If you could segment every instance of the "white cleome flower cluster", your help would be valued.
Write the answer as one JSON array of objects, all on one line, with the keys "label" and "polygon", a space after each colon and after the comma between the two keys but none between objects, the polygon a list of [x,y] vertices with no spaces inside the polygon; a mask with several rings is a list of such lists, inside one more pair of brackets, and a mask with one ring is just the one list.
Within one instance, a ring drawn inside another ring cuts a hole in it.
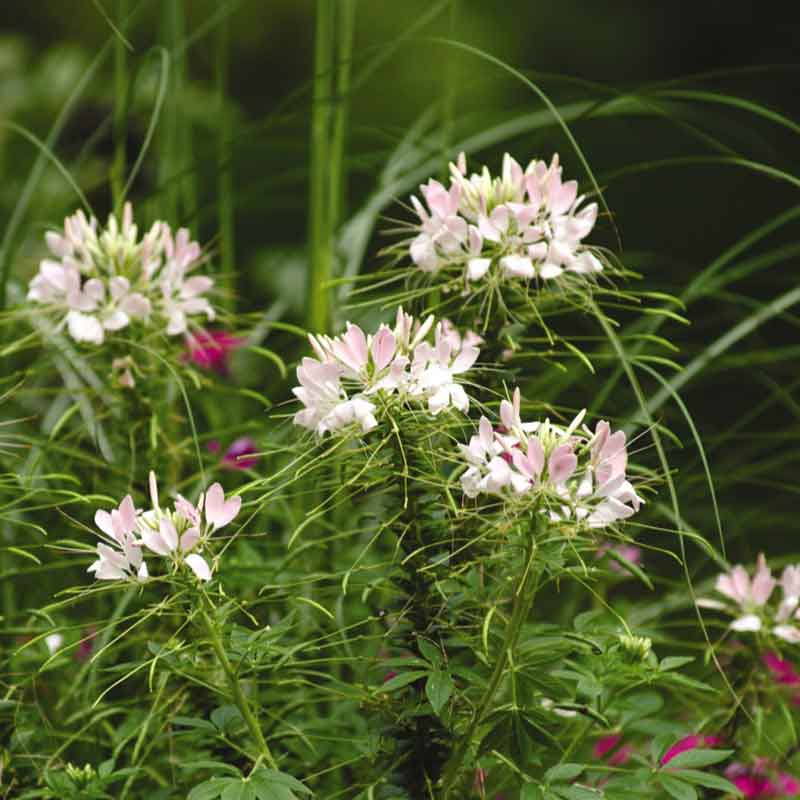
[{"label": "white cleome flower cluster", "polygon": [[512,402],[503,399],[500,409],[501,425],[496,429],[486,417],[481,417],[478,434],[473,436],[468,445],[458,445],[468,467],[461,477],[462,490],[469,497],[474,498],[482,494],[496,495],[521,502],[536,502],[555,521],[572,520],[598,529],[634,515],[643,502],[626,476],[627,460],[626,435],[621,431],[612,433],[608,422],[598,421],[594,432],[582,424],[584,412],[580,413],[566,429],[548,422],[523,422],[520,417],[520,392],[516,388]]},{"label": "white cleome flower cluster", "polygon": [[196,506],[179,494],[172,509],[160,508],[156,476],[150,472],[150,495],[152,507],[144,512],[136,508],[130,495],[126,496],[117,508],[110,511],[98,510],[95,515],[95,523],[102,533],[104,541],[97,545],[97,559],[88,569],[99,580],[137,579],[142,582],[150,575],[143,554],[143,550],[168,559],[176,568],[185,565],[202,581],[210,580],[213,570],[200,552],[210,536],[227,525],[238,515],[241,505],[241,498],[236,496],[226,500],[221,485],[215,482],[199,499]]},{"label": "white cleome flower cluster", "polygon": [[504,157],[501,177],[493,177],[485,166],[480,174],[467,175],[466,160],[462,152],[456,164],[450,164],[450,189],[433,179],[419,188],[426,204],[412,196],[411,201],[419,219],[418,232],[410,243],[410,255],[417,268],[432,274],[446,267],[462,268],[468,282],[476,282],[486,278],[490,271],[501,279],[513,279],[550,281],[568,273],[588,275],[602,271],[603,265],[594,252],[581,243],[594,227],[599,209],[594,202],[581,208],[584,198],[578,195],[577,181],[562,181],[562,170],[556,153],[549,164],[533,159],[524,170],[508,153]]},{"label": "white cleome flower cluster", "polygon": [[435,416],[450,406],[466,413],[469,407],[469,398],[458,378],[473,366],[479,354],[478,346],[483,340],[469,331],[463,338],[446,319],[436,324],[433,315],[420,322],[399,308],[394,329],[382,324],[374,334],[366,335],[360,327],[348,323],[346,333],[333,338],[322,335],[309,336],[316,358],[305,357],[296,371],[300,385],[292,390],[304,408],[294,415],[294,423],[322,435],[355,425],[363,434],[378,426],[376,395],[398,398],[402,402],[423,405]]},{"label": "white cleome flower cluster", "polygon": [[[734,617],[730,625],[731,630],[742,633],[770,632],[777,638],[793,644],[800,644],[800,565],[786,565],[779,580],[774,577],[764,555],[759,553],[755,571],[752,578],[744,566],[736,564],[729,573],[718,574],[714,589],[726,598],[725,602],[710,598],[698,598],[697,606],[722,611]],[[770,602],[774,590],[778,585],[781,589],[782,597],[778,603]]]},{"label": "white cleome flower cluster", "polygon": [[47,245],[54,258],[42,259],[38,272],[31,281],[27,297],[59,320],[59,327],[64,327],[76,342],[101,345],[109,333],[119,331],[134,323],[160,325],[170,337],[186,333],[193,315],[203,315],[209,322],[215,318],[214,310],[205,295],[214,284],[209,276],[189,274],[200,265],[202,252],[198,243],[191,240],[187,229],[179,229],[174,236],[167,222],[156,222],[140,240],[130,204],[126,202],[121,222],[112,214],[103,230],[95,217],[87,218],[82,210],[66,218],[63,233],[50,232],[46,234]]}]

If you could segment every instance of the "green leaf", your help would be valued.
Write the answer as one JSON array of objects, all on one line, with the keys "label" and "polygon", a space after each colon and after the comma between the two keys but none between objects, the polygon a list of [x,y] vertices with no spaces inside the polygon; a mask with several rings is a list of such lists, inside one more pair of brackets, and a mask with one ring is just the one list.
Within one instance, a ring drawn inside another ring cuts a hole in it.
[{"label": "green leaf", "polygon": [[414,682],[428,675],[426,671],[410,671],[412,672],[402,673],[385,682],[382,686],[378,687],[379,690],[385,692],[393,692],[405,687]]},{"label": "green leaf", "polygon": [[252,352],[256,353],[269,360],[277,367],[281,375],[281,378],[286,378],[287,374],[287,368],[282,358],[276,353],[270,349],[254,345],[249,345],[247,349]]},{"label": "green leaf", "polygon": [[115,762],[113,758],[102,762],[98,768],[98,775],[102,778],[109,776],[114,770]]},{"label": "green leaf", "polygon": [[597,790],[588,787],[578,786],[569,786],[565,787],[559,786],[554,788],[558,795],[566,800],[598,800],[603,797],[603,793]]},{"label": "green leaf", "polygon": [[658,780],[666,792],[672,796],[676,800],[697,800],[697,793],[693,786],[672,776],[663,773],[658,775]]},{"label": "green leaf", "polygon": [[423,657],[435,667],[439,667],[442,662],[442,654],[438,647],[431,642],[420,637],[417,640],[418,647]]},{"label": "green leaf", "polygon": [[427,696],[435,713],[438,715],[451,695],[453,688],[453,680],[449,674],[442,671],[434,671],[429,675],[425,688]]},{"label": "green leaf", "polygon": [[741,793],[736,786],[726,779],[716,774],[706,772],[699,770],[685,769],[674,772],[674,777],[684,780],[690,783],[721,791],[730,794],[741,796]]},{"label": "green leaf", "polygon": [[223,705],[212,711],[210,717],[213,724],[222,732],[226,732],[230,730],[243,722],[242,714],[237,707],[232,705]]},{"label": "green leaf", "polygon": [[256,791],[253,785],[245,779],[237,783],[231,782],[225,789],[220,796],[220,800],[256,800]]},{"label": "green leaf", "polygon": [[182,716],[176,716],[171,719],[172,725],[184,726],[184,727],[201,729],[205,731],[216,733],[217,729],[216,726],[207,720],[199,718]]},{"label": "green leaf", "polygon": [[538,784],[529,783],[522,787],[520,794],[520,800],[543,800],[544,795]]},{"label": "green leaf", "polygon": [[711,765],[719,762],[730,756],[735,751],[731,750],[717,750],[697,748],[680,753],[669,761],[665,766],[666,769],[697,768]]},{"label": "green leaf", "polygon": [[298,800],[298,795],[310,795],[311,791],[303,784],[290,775],[273,770],[261,768],[250,777],[250,782],[255,791],[255,797],[259,800]]},{"label": "green leaf", "polygon": [[691,656],[684,657],[682,656],[670,656],[661,660],[659,666],[659,670],[663,672],[677,669],[695,660],[695,658]]},{"label": "green leaf", "polygon": [[180,765],[181,769],[194,770],[204,769],[205,770],[214,770],[220,772],[226,772],[240,778],[240,773],[238,769],[232,765],[225,762],[218,761],[211,759],[199,759],[189,762],[185,762]]},{"label": "green leaf", "polygon": [[579,776],[585,769],[585,765],[573,763],[558,764],[548,770],[545,774],[545,778],[549,783],[564,782],[568,782],[573,780]]},{"label": "green leaf", "polygon": [[238,779],[213,777],[212,778],[194,787],[188,796],[187,800],[214,800],[218,797],[231,781],[240,782]]}]

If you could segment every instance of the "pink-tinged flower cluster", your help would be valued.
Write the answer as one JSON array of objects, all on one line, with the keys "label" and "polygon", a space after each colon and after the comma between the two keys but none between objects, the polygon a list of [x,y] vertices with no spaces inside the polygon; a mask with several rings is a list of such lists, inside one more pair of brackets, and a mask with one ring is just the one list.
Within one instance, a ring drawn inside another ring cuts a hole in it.
[{"label": "pink-tinged flower cluster", "polygon": [[554,521],[572,519],[591,527],[600,528],[629,517],[638,511],[643,502],[626,476],[627,462],[626,436],[622,431],[612,432],[607,421],[598,422],[594,432],[581,424],[584,416],[582,411],[566,429],[549,422],[523,422],[520,417],[520,392],[516,388],[512,402],[503,399],[500,407],[501,429],[497,430],[485,416],[480,419],[478,434],[473,436],[468,445],[458,445],[468,466],[461,478],[462,489],[469,498],[484,494],[539,500]]},{"label": "pink-tinged flower cluster", "polygon": [[[774,578],[763,554],[759,554],[755,572],[752,579],[743,565],[737,565],[728,573],[719,575],[714,588],[730,602],[724,602],[707,598],[700,599],[698,603],[701,607],[725,611],[735,617],[730,627],[737,632],[757,632],[767,628],[777,637],[791,643],[800,643],[800,629],[796,623],[800,616],[800,565],[786,566],[779,581]],[[782,588],[782,599],[776,607],[769,602],[777,584]]]},{"label": "pink-tinged flower cluster", "polygon": [[229,524],[238,515],[241,505],[241,498],[236,496],[226,500],[221,485],[215,482],[199,499],[196,506],[179,494],[172,509],[160,508],[156,475],[150,472],[150,496],[152,507],[146,511],[137,510],[130,495],[125,497],[118,508],[110,511],[98,510],[95,515],[95,523],[107,539],[97,546],[98,559],[87,569],[99,580],[136,579],[143,582],[150,573],[143,557],[143,550],[167,558],[177,567],[185,565],[203,582],[211,579],[212,569],[200,552],[212,534]]},{"label": "pink-tinged flower cluster", "polygon": [[238,348],[245,344],[246,338],[238,337],[225,330],[219,330],[207,331],[201,330],[187,334],[187,351],[183,360],[192,362],[198,367],[224,375],[228,374],[231,354]]},{"label": "pink-tinged flower cluster", "polygon": [[723,740],[719,736],[711,735],[691,734],[681,739],[671,746],[663,755],[660,762],[662,766],[666,766],[671,761],[683,752],[699,748],[712,748],[723,744]]},{"label": "pink-tinged flower cluster", "polygon": [[524,170],[508,153],[504,156],[501,176],[493,178],[486,167],[478,174],[467,175],[466,159],[462,152],[456,164],[450,164],[450,188],[433,179],[419,188],[425,203],[412,196],[411,201],[420,221],[417,234],[410,244],[410,257],[421,271],[434,273],[446,267],[461,268],[468,282],[479,281],[494,273],[501,279],[552,280],[569,273],[586,275],[603,271],[602,262],[582,241],[594,227],[598,210],[596,202],[581,207],[584,197],[578,195],[577,181],[563,181],[558,155],[549,163],[533,159]]},{"label": "pink-tinged flower cluster", "polygon": [[166,222],[156,222],[140,240],[130,204],[126,202],[121,222],[112,213],[105,228],[101,228],[96,218],[87,218],[82,210],[65,219],[63,232],[47,232],[46,242],[52,256],[41,261],[39,270],[30,283],[27,297],[57,319],[75,341],[97,345],[103,344],[107,336],[134,324],[143,325],[156,324],[172,337],[187,332],[190,317],[201,314],[208,320],[214,320],[214,310],[204,295],[213,285],[212,279],[203,275],[189,275],[200,263],[202,252],[197,242],[191,241],[188,230],[180,229],[174,235]]},{"label": "pink-tinged flower cluster", "polygon": [[746,765],[736,762],[730,765],[725,771],[725,777],[734,784],[744,798],[758,798],[764,800],[776,800],[780,798],[790,798],[800,796],[800,781],[791,774],[780,771],[774,763],[767,759],[760,758],[751,765]]},{"label": "pink-tinged flower cluster", "polygon": [[477,345],[483,341],[471,331],[462,337],[448,321],[440,321],[437,325],[432,315],[423,321],[416,320],[399,308],[394,328],[382,324],[374,334],[366,335],[359,326],[348,323],[345,334],[335,337],[309,336],[316,358],[305,357],[296,371],[300,385],[292,390],[304,408],[294,415],[294,423],[320,435],[354,427],[364,434],[378,426],[376,396],[406,404],[423,405],[433,416],[451,407],[466,413],[470,400],[459,378],[474,365],[479,353]]}]

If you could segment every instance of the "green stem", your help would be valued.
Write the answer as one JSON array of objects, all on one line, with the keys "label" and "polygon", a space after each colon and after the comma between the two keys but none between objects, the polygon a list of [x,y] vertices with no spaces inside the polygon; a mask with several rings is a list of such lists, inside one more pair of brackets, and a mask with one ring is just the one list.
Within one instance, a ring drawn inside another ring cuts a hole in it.
[{"label": "green stem", "polygon": [[277,770],[278,766],[272,754],[251,706],[243,692],[236,672],[230,662],[226,653],[217,627],[209,613],[213,608],[205,592],[201,592],[202,598],[202,604],[199,612],[202,622],[218,660],[226,676],[232,697],[258,746],[260,754],[270,767]]},{"label": "green stem", "polygon": [[350,83],[355,21],[356,0],[339,0],[337,6],[339,14],[336,38],[337,42],[335,92],[331,113],[332,121],[330,172],[330,230],[332,237],[337,233],[346,205],[346,169],[344,156],[348,119]]},{"label": "green stem", "polygon": [[220,264],[222,284],[231,293],[223,299],[229,310],[233,311],[234,302],[233,283],[234,255],[234,208],[233,169],[231,149],[232,121],[226,103],[229,68],[229,19],[227,13],[219,24],[216,40],[216,76],[217,106],[220,119],[217,144],[218,154],[218,190],[219,200],[218,215],[220,235]]},{"label": "green stem", "polygon": [[307,325],[311,331],[326,332],[329,322],[329,290],[326,285],[333,273],[333,257],[329,176],[331,172],[331,100],[333,92],[334,59],[333,36],[335,24],[335,0],[316,0],[315,52],[311,130],[310,189],[309,212],[309,236],[310,244],[307,294],[308,298],[308,310]]},{"label": "green stem", "polygon": [[[449,174],[449,163],[454,159],[451,150],[453,142],[455,97],[456,93],[456,65],[455,56],[446,58],[444,71],[442,137],[442,180],[446,181]],[[449,29],[449,38],[454,41],[457,37],[458,0],[450,0]]]},{"label": "green stem", "polygon": [[[127,53],[126,44],[119,35],[115,40],[114,49],[114,94],[113,131],[114,154],[110,174],[113,210],[118,217],[121,213],[124,197],[126,158],[126,144],[127,132],[126,128],[128,91],[127,78]],[[128,0],[117,0],[117,17],[120,30],[124,30],[124,25],[128,15]]]},{"label": "green stem", "polygon": [[529,614],[536,592],[538,582],[532,578],[532,564],[535,548],[533,542],[529,542],[526,548],[524,572],[517,583],[514,595],[512,615],[506,633],[503,644],[488,684],[470,724],[450,759],[442,780],[442,800],[447,800],[457,780],[460,769],[471,743],[473,735],[484,718],[504,676],[509,657],[515,648],[523,625]]}]

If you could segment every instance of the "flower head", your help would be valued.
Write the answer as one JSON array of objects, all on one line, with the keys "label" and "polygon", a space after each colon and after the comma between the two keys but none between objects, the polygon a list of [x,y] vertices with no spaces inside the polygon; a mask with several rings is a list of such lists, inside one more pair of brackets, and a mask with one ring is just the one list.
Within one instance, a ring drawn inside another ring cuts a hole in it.
[{"label": "flower head", "polygon": [[500,495],[526,502],[530,500],[541,501],[553,520],[571,519],[594,528],[604,527],[634,514],[643,502],[626,476],[627,459],[624,433],[618,432],[610,436],[608,423],[599,422],[594,433],[582,423],[583,411],[565,429],[548,421],[523,422],[520,412],[521,397],[517,388],[511,401],[503,400],[500,407],[501,428],[496,430],[486,417],[481,418],[478,432],[467,445],[458,445],[468,467],[461,477],[462,489],[469,498],[484,494]]},{"label": "flower head", "polygon": [[99,558],[89,569],[100,579],[117,579],[135,576],[142,580],[149,575],[142,557],[142,548],[146,548],[150,553],[167,558],[176,566],[184,564],[202,581],[211,580],[212,570],[205,558],[199,553],[212,534],[226,526],[238,515],[241,505],[241,498],[237,496],[227,499],[220,484],[215,482],[195,504],[178,494],[172,509],[161,507],[156,476],[151,470],[149,477],[151,508],[143,512],[134,508],[131,497],[127,495],[118,508],[108,512],[100,510],[95,515],[95,522],[116,548],[100,543],[98,547]]},{"label": "flower head", "polygon": [[703,598],[697,601],[699,606],[723,611],[735,616],[730,629],[741,632],[758,632],[768,625],[773,635],[791,643],[800,643],[800,628],[793,622],[800,617],[798,590],[798,579],[800,567],[790,566],[785,569],[780,581],[783,597],[777,608],[769,602],[778,581],[774,578],[763,554],[759,554],[755,572],[752,579],[743,565],[735,565],[730,572],[719,575],[715,584],[715,590],[730,602],[721,602],[715,599]]},{"label": "flower head", "polygon": [[422,200],[412,196],[411,202],[419,221],[415,228],[416,234],[409,244],[410,258],[422,272],[434,273],[448,267],[460,268],[468,282],[478,282],[493,272],[502,280],[554,280],[568,273],[585,275],[600,272],[603,267],[596,255],[581,242],[595,225],[598,209],[596,202],[582,207],[584,197],[578,195],[577,181],[563,181],[558,155],[554,155],[549,165],[545,161],[532,160],[525,169],[508,154],[504,156],[501,175],[493,177],[485,166],[481,173],[467,175],[466,160],[462,152],[457,163],[450,165],[450,184],[448,188],[434,179],[419,187]]},{"label": "flower head", "polygon": [[202,254],[199,244],[190,240],[187,229],[180,229],[174,236],[166,222],[156,222],[140,240],[130,204],[126,202],[121,221],[111,214],[105,228],[101,229],[96,217],[89,218],[80,210],[65,220],[63,232],[47,232],[46,241],[52,257],[42,260],[38,272],[31,281],[27,298],[60,320],[59,327],[64,327],[76,342],[101,345],[108,336],[133,324],[143,326],[153,324],[162,325],[168,335],[179,335],[187,330],[189,316],[204,315],[207,320],[214,320],[214,311],[204,294],[214,285],[211,277],[189,274],[199,263]]},{"label": "flower head", "polygon": [[95,523],[104,535],[105,540],[97,545],[97,560],[90,565],[87,571],[94,573],[98,580],[110,580],[135,578],[142,581],[148,577],[147,565],[142,556],[141,543],[136,537],[139,511],[135,508],[131,496],[127,495],[116,509],[110,511],[98,510],[95,515]]},{"label": "flower head", "polygon": [[459,378],[474,365],[479,353],[480,338],[469,331],[462,337],[449,321],[443,320],[437,324],[432,316],[420,322],[399,308],[397,314],[394,329],[382,324],[374,334],[367,335],[359,326],[347,322],[345,334],[334,337],[319,335],[309,337],[316,358],[305,357],[296,371],[300,385],[292,390],[304,407],[294,415],[294,423],[320,434],[354,427],[362,434],[378,426],[376,396],[403,404],[426,407],[430,414],[436,415],[451,407],[463,412],[469,409],[469,398]]}]

